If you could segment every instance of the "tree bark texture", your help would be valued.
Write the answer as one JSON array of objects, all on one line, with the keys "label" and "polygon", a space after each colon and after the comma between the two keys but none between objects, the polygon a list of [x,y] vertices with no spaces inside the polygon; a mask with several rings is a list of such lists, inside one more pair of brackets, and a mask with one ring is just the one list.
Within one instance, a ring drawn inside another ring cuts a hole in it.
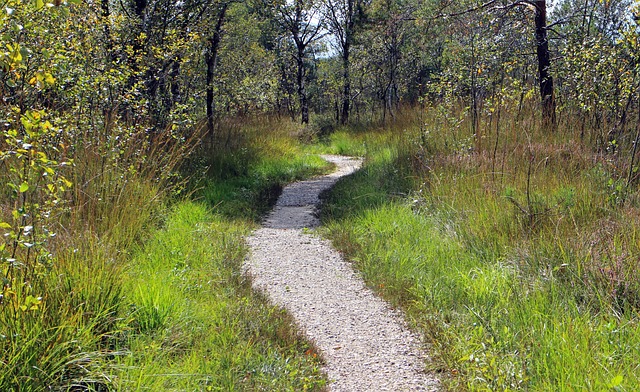
[{"label": "tree bark texture", "polygon": [[109,61],[113,61],[113,41],[110,26],[110,16],[111,16],[109,4],[109,0],[101,0],[101,12],[103,20],[104,26],[103,24],[103,29],[106,43],[107,57]]},{"label": "tree bark texture", "polygon": [[290,30],[291,30],[297,49],[297,54],[296,58],[297,66],[297,79],[298,95],[300,103],[301,119],[302,124],[309,124],[309,112],[308,101],[305,88],[305,83],[306,71],[304,61],[306,47],[308,43],[301,32],[303,20],[302,13],[302,2],[299,0],[295,4],[295,17]]},{"label": "tree bark texture", "polygon": [[341,117],[341,124],[347,124],[349,120],[351,95],[350,61],[350,50],[353,38],[355,23],[356,0],[347,0],[347,13],[345,17],[344,36],[342,44],[343,54],[342,52],[343,68],[343,97]]}]

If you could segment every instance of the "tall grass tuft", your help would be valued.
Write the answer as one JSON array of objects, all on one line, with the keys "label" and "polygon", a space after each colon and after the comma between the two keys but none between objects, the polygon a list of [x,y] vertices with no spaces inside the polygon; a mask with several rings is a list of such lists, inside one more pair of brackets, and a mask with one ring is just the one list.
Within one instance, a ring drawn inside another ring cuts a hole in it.
[{"label": "tall grass tuft", "polygon": [[176,140],[168,133],[150,134],[147,129],[113,123],[104,123],[104,131],[96,135],[90,126],[83,131],[50,132],[52,126],[43,111],[24,115],[32,123],[27,130],[29,145],[27,149],[9,144],[4,152],[2,177],[17,188],[0,201],[4,214],[0,217],[6,236],[2,246],[3,292],[0,301],[0,349],[4,363],[0,375],[0,389],[32,391],[54,388],[98,388],[109,383],[104,363],[114,352],[114,340],[126,323],[123,317],[123,291],[121,277],[134,245],[147,236],[173,187],[169,176],[194,144],[190,141]]},{"label": "tall grass tuft", "polygon": [[189,171],[194,173],[190,187],[194,190],[194,197],[214,206],[216,212],[233,219],[247,219],[257,222],[276,200],[284,184],[297,180],[326,172],[330,165],[318,156],[313,148],[300,142],[299,137],[302,131],[300,125],[288,120],[266,117],[259,117],[254,119],[243,119],[241,124],[231,119],[220,125],[214,144],[201,148],[190,162]]}]

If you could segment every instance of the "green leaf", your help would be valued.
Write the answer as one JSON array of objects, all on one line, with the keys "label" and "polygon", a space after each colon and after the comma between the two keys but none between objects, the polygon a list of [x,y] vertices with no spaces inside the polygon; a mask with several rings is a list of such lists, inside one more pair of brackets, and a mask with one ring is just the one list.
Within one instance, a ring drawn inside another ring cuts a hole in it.
[{"label": "green leaf", "polygon": [[624,377],[620,374],[613,378],[609,383],[609,388],[615,388],[621,385],[623,381]]},{"label": "green leaf", "polygon": [[5,222],[0,222],[0,229],[11,229],[12,226],[9,223]]},{"label": "green leaf", "polygon": [[18,45],[16,43],[16,46],[11,51],[9,55],[9,59],[12,63],[16,64],[22,62],[23,58],[22,54]]},{"label": "green leaf", "polygon": [[51,75],[53,74],[46,72],[48,73],[44,73],[44,80],[47,84],[51,85],[55,84],[55,78]]},{"label": "green leaf", "polygon": [[19,192],[23,193],[27,191],[29,188],[29,184],[25,182],[24,182],[20,185],[19,190]]}]

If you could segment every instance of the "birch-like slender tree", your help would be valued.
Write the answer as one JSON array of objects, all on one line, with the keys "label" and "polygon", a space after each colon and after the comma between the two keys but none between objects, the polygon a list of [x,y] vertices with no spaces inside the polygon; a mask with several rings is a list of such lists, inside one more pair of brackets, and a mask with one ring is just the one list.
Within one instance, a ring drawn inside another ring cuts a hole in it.
[{"label": "birch-like slender tree", "polygon": [[295,45],[296,49],[294,56],[297,72],[296,78],[298,98],[300,103],[301,121],[304,125],[309,122],[309,102],[306,89],[307,63],[307,48],[322,37],[322,30],[323,26],[318,19],[320,11],[320,5],[318,1],[312,0],[280,0],[275,4],[278,22],[283,29],[288,32]]},{"label": "birch-like slender tree", "polygon": [[365,0],[325,0],[325,15],[330,33],[334,35],[335,39],[342,63],[342,77],[343,81],[341,110],[340,111],[340,123],[345,124],[349,121],[349,117],[351,104],[351,94],[350,57],[357,27],[364,15]]}]

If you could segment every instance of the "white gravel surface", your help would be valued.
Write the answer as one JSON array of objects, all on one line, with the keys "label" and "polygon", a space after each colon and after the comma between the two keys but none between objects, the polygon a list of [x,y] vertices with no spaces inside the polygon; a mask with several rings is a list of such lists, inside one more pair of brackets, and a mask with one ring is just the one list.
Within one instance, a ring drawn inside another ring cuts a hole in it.
[{"label": "white gravel surface", "polygon": [[368,289],[361,278],[330,244],[305,230],[319,225],[316,213],[320,192],[331,187],[341,177],[351,173],[360,167],[362,161],[338,156],[322,156],[327,160],[336,164],[338,169],[333,174],[293,184],[285,188],[274,209],[267,217],[262,228],[255,231],[248,241],[252,253],[244,267],[252,277],[255,287],[266,292],[273,302],[287,309],[310,340],[314,341],[325,359],[330,391],[434,391],[438,389],[437,378],[424,372],[426,354],[420,350],[421,340],[408,330],[401,315]]}]

